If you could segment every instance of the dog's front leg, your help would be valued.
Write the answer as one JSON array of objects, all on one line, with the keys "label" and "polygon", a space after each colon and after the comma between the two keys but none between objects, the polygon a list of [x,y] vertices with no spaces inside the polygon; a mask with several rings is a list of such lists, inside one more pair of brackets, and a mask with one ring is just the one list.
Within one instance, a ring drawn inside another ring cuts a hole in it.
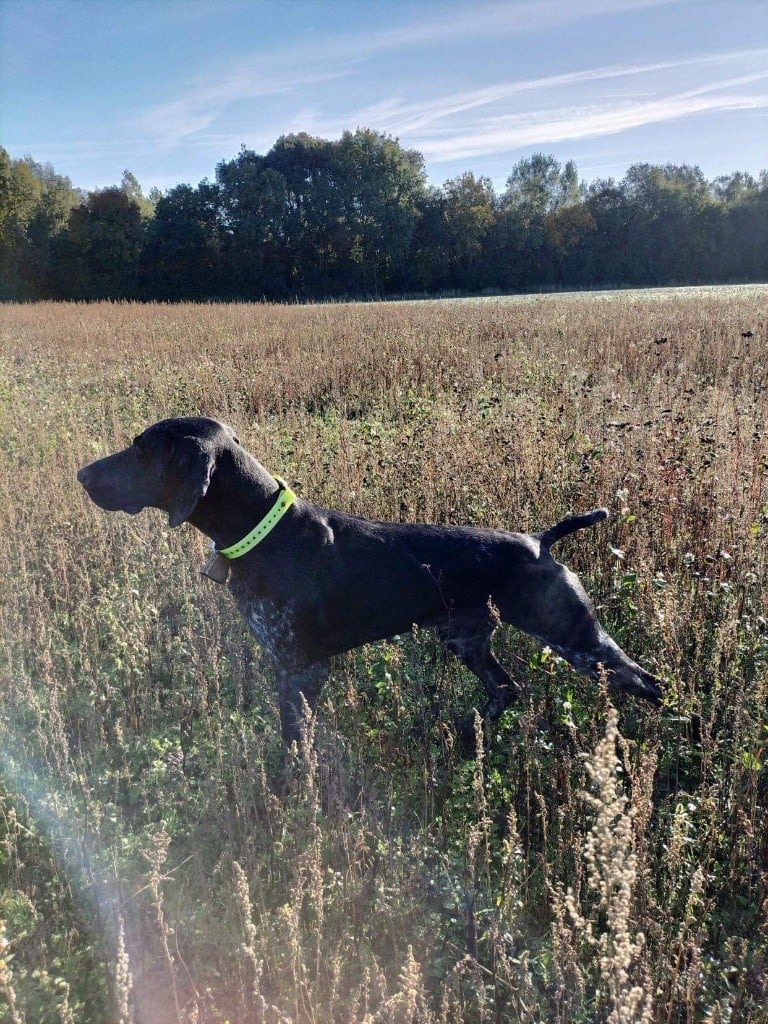
[{"label": "dog's front leg", "polygon": [[281,665],[277,669],[277,680],[282,738],[289,747],[294,741],[301,746],[306,726],[307,712],[314,716],[322,688],[329,675],[330,667],[327,661],[316,661],[301,667]]}]

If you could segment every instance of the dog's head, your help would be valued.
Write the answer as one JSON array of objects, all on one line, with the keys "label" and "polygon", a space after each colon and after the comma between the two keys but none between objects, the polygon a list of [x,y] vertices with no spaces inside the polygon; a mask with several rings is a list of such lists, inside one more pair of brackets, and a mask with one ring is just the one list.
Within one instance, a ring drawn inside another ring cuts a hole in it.
[{"label": "dog's head", "polygon": [[137,436],[131,445],[121,451],[86,465],[77,473],[77,478],[97,505],[108,511],[123,511],[134,515],[148,506],[167,511],[171,527],[176,527],[187,520],[208,490],[218,457],[223,450],[240,444],[229,427],[213,419],[185,417],[159,421]]}]

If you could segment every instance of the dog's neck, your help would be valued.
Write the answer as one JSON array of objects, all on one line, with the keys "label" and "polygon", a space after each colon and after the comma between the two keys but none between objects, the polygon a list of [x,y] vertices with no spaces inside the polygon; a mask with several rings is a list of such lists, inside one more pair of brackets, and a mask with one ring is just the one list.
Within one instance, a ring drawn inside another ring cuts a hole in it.
[{"label": "dog's neck", "polygon": [[[260,463],[244,451],[233,452],[226,449],[219,457],[207,491],[195,507],[188,521],[212,540],[219,550],[234,544],[251,531],[273,506],[280,492],[280,486]],[[232,494],[237,494],[237,501],[232,500]]]}]

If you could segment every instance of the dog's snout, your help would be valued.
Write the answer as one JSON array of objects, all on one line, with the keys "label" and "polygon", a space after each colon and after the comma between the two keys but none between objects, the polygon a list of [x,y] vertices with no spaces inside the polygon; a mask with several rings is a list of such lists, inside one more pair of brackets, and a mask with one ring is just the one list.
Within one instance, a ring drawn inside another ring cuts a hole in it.
[{"label": "dog's snout", "polygon": [[90,466],[85,466],[77,472],[77,481],[85,487],[87,487],[90,479]]}]

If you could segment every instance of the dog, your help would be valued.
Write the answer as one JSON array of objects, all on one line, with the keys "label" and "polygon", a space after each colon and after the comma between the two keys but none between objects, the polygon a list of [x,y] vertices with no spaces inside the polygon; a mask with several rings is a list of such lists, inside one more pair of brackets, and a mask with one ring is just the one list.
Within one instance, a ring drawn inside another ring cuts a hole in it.
[{"label": "dog", "polygon": [[[522,691],[491,651],[492,634],[500,621],[522,630],[567,660],[579,673],[596,678],[603,672],[611,688],[660,704],[662,697],[661,681],[632,660],[599,624],[593,605],[575,574],[553,558],[550,548],[563,537],[608,518],[605,508],[574,515],[539,533],[527,534],[480,528],[392,523],[361,518],[299,499],[244,449],[230,427],[213,419],[185,417],[163,420],[147,428],[125,449],[83,467],[76,476],[94,502],[102,509],[136,514],[148,506],[166,511],[171,528],[188,521],[212,540],[215,552],[204,572],[220,582],[227,581],[235,601],[274,672],[277,683],[282,736],[287,744],[301,741],[305,706],[314,713],[334,656],[368,643],[410,631],[415,626],[431,629],[483,683],[488,696],[481,717],[493,723]],[[462,741],[474,745],[474,720],[460,729]]]}]

